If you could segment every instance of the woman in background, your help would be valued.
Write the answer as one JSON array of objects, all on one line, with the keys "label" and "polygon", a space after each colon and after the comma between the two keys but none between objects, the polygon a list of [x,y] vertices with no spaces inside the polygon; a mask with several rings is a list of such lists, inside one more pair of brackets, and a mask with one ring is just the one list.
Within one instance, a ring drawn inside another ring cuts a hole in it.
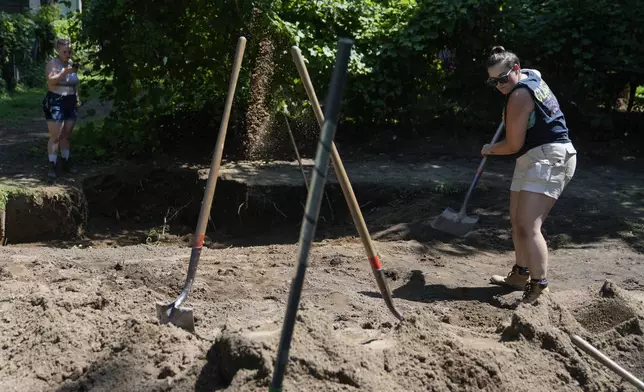
[{"label": "woman in background", "polygon": [[[49,164],[48,176],[56,179],[58,172],[58,164],[61,164],[63,172],[72,173],[77,171],[70,165],[70,138],[77,116],[77,108],[80,104],[78,90],[79,79],[77,73],[78,69],[71,62],[72,49],[69,41],[60,39],[55,42],[58,56],[50,60],[46,66],[46,71],[48,86],[48,91],[43,101],[43,108],[48,127],[49,136],[48,149],[47,147]],[[58,156],[59,149],[62,160],[59,163]]]}]

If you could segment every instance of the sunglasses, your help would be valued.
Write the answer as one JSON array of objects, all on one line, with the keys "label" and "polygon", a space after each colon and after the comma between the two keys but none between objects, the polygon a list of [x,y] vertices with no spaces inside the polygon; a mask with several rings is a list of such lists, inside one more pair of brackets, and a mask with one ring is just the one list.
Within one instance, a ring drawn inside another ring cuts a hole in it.
[{"label": "sunglasses", "polygon": [[505,75],[498,77],[491,77],[487,79],[486,84],[492,87],[496,87],[499,83],[504,84],[508,82],[510,75],[510,74],[513,70],[514,69],[510,69]]}]

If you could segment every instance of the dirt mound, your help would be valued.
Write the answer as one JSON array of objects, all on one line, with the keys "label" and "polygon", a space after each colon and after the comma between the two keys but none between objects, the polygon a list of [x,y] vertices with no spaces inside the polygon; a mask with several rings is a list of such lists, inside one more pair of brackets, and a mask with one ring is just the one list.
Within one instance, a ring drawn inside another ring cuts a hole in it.
[{"label": "dirt mound", "polygon": [[[570,332],[579,335],[640,378],[644,376],[642,305],[631,293],[609,281],[600,292],[594,276],[582,282],[557,280],[562,285],[535,305],[501,306],[521,296],[484,283],[485,277],[506,263],[497,257],[472,259],[444,254],[440,260],[449,269],[427,260],[426,251],[419,254],[416,246],[404,243],[377,243],[386,263],[395,303],[407,319],[398,325],[378,296],[358,239],[349,243],[317,243],[312,250],[310,269],[292,343],[284,390],[341,391],[373,390],[402,391],[498,391],[538,389],[552,391],[636,391],[570,342]],[[157,322],[154,305],[157,301],[168,301],[178,294],[188,263],[189,247],[142,246],[98,249],[68,249],[0,247],[0,390],[25,392],[136,391],[266,391],[272,375],[297,247],[291,244],[227,249],[203,249],[200,270],[187,305],[195,308],[197,336]],[[617,268],[623,276],[632,276],[631,270]]]},{"label": "dirt mound", "polygon": [[513,314],[510,325],[503,330],[502,336],[505,341],[526,341],[551,353],[564,365],[570,376],[563,376],[568,381],[574,380],[586,391],[598,391],[629,390],[630,384],[625,383],[618,389],[621,380],[605,367],[591,358],[572,343],[569,334],[577,334],[615,361],[641,379],[644,375],[643,355],[644,339],[641,326],[644,319],[644,308],[639,301],[610,281],[606,281],[598,294],[584,296],[580,292],[582,299],[571,309],[548,297],[541,300],[539,306],[522,306]]},{"label": "dirt mound", "polygon": [[601,288],[598,296],[573,312],[576,318],[588,332],[587,340],[610,358],[628,370],[640,379],[644,379],[644,303],[608,279]]},{"label": "dirt mound", "polygon": [[[416,312],[401,324],[361,322],[345,318],[330,319],[329,315],[312,309],[300,310],[291,350],[285,385],[285,390],[320,390],[337,391],[365,390],[492,391],[525,390],[537,384],[546,390],[621,391],[636,390],[575,346],[568,334],[579,334],[610,356],[611,348],[622,351],[621,355],[612,357],[637,375],[642,376],[642,332],[640,323],[644,313],[635,300],[622,290],[613,286],[620,294],[608,300],[619,301],[619,309],[630,309],[629,313],[612,312],[605,335],[595,335],[585,328],[595,329],[596,324],[583,322],[600,318],[587,315],[594,309],[605,309],[606,305],[599,305],[607,299],[597,296],[589,300],[592,305],[570,311],[554,299],[546,297],[535,306],[519,306],[505,325],[500,325],[496,336],[441,322],[440,311]],[[264,391],[270,382],[281,326],[274,323],[247,329],[224,332],[213,346],[208,357],[211,379],[216,380],[216,387],[231,391]]]},{"label": "dirt mound", "polygon": [[[141,280],[135,288],[127,274],[136,275],[140,270],[137,265],[120,269],[107,262],[98,277],[95,270],[83,266],[72,258],[64,259],[42,256],[12,256],[12,263],[0,266],[0,312],[0,361],[3,365],[0,371],[0,390],[7,391],[147,391],[167,389],[204,357],[209,344],[182,330],[169,326],[161,326],[148,312],[132,311],[141,308],[140,303],[152,304],[159,299]],[[96,259],[100,262],[100,252],[95,252]]]}]

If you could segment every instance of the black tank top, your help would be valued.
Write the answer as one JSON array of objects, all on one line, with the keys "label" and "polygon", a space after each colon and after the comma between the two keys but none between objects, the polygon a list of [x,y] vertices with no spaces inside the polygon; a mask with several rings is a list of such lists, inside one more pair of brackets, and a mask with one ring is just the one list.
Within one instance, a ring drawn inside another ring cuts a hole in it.
[{"label": "black tank top", "polygon": [[[511,93],[520,88],[527,88],[533,99],[535,106],[534,111],[530,114],[526,136],[524,145],[517,154],[518,157],[533,148],[544,144],[553,143],[566,143],[570,142],[568,130],[563,112],[561,110],[557,99],[543,79],[532,70],[522,69],[521,73],[529,77],[521,79],[506,98],[506,106]],[[506,111],[504,108],[503,119],[505,125]]]}]

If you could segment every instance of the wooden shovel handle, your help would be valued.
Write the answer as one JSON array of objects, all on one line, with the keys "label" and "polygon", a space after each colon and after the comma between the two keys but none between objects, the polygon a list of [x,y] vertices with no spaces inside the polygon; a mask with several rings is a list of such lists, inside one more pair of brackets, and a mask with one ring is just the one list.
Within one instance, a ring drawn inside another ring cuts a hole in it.
[{"label": "wooden shovel handle", "polygon": [[[394,306],[390,290],[385,280],[380,259],[376,252],[357,200],[340,156],[334,142],[331,145],[331,157],[334,169],[345,198],[356,228],[358,232],[376,280],[387,306],[397,319],[402,320],[403,316]],[[303,83],[320,128],[322,128],[324,121],[324,116],[318,100],[300,50],[297,46],[292,46],[291,51],[297,69]]]}]

